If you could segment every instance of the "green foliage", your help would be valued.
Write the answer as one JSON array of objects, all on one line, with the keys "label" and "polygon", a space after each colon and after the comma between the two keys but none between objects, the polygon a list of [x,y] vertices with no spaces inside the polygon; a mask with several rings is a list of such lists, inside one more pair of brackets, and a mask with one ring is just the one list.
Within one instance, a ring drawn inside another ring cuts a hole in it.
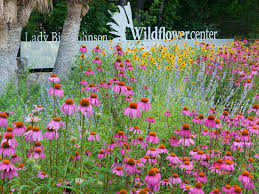
[{"label": "green foliage", "polygon": [[[255,0],[246,1],[240,0],[228,0],[230,1],[220,0],[216,1],[212,0],[144,0],[144,7],[137,11],[137,5],[136,1],[130,0],[135,26],[164,26],[169,30],[202,30],[207,28],[210,30],[219,30],[218,37],[225,38],[257,38],[259,33],[259,14],[257,6],[258,2]],[[66,17],[66,1],[53,0],[54,8],[48,13],[40,13],[36,11],[33,12],[27,25],[23,30],[22,40],[25,40],[24,32],[28,32],[28,36],[35,34],[37,34],[42,31],[49,35],[53,32],[61,32],[64,21]],[[118,1],[114,0],[104,1],[106,0],[96,0],[90,2],[89,6],[90,8],[86,16],[82,18],[80,33],[84,33],[90,35],[108,35],[108,38],[112,38],[109,34],[109,29],[106,24],[111,20],[108,10],[115,12]]]}]

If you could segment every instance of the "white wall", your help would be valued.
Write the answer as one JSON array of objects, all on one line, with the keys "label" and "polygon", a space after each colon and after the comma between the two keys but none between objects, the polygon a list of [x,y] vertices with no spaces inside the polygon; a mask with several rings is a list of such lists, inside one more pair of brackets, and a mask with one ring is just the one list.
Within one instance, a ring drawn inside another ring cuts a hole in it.
[{"label": "white wall", "polygon": [[[58,50],[59,42],[49,41],[45,42],[43,41],[41,42],[21,42],[21,57],[26,57],[28,60],[28,65],[32,68],[52,68],[54,65]],[[185,42],[191,47],[195,46],[195,41],[201,42],[202,41],[218,46],[226,44],[233,42],[233,39],[214,39],[212,40],[174,40],[170,42],[168,40],[167,42],[159,40],[155,41],[151,40],[141,41],[140,45],[137,41],[132,40],[125,42],[121,42],[121,45],[124,50],[127,47],[139,47],[143,46],[143,47],[147,48],[156,44],[165,45],[174,44],[178,44],[181,48]],[[107,52],[111,52],[113,50],[109,47],[115,47],[118,42],[102,41],[88,41],[86,42],[78,42],[76,47],[75,54],[79,54],[79,50],[82,45],[86,45],[89,52],[98,45],[101,47],[105,48]]]}]

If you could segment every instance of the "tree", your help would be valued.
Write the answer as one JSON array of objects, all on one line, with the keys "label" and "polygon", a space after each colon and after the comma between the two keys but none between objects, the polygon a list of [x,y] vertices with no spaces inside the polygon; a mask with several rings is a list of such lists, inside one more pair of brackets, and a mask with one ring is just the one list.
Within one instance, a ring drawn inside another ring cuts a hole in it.
[{"label": "tree", "polygon": [[0,88],[0,93],[2,93],[5,86],[7,82],[11,80],[15,76],[16,59],[20,44],[20,40],[22,28],[27,24],[28,20],[33,9],[37,7],[41,10],[47,9],[49,4],[49,0],[0,0],[0,81],[1,79]]},{"label": "tree", "polygon": [[67,79],[69,71],[70,71],[73,57],[75,53],[76,43],[77,45],[78,36],[80,28],[80,24],[83,16],[85,16],[89,9],[89,0],[69,0],[67,4],[67,13],[66,20],[65,20],[62,32],[61,39],[60,43],[56,60],[53,71],[54,73],[59,75],[62,79]]}]

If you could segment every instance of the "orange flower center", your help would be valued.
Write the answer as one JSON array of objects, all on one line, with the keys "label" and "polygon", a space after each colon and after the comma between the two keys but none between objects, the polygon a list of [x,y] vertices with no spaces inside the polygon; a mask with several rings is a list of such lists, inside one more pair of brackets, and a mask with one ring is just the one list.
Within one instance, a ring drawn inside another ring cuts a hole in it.
[{"label": "orange flower center", "polygon": [[156,176],[157,173],[156,172],[154,169],[150,169],[148,172],[148,176]]},{"label": "orange flower center", "polygon": [[187,124],[183,124],[182,126],[183,130],[189,130],[190,128],[191,127]]},{"label": "orange flower center", "polygon": [[93,98],[97,98],[97,94],[90,94],[90,97]]},{"label": "orange flower center", "polygon": [[131,158],[127,160],[127,164],[132,166],[135,165],[135,160],[132,158]]},{"label": "orange flower center", "polygon": [[125,83],[123,82],[118,82],[118,85],[121,86],[125,86]]},{"label": "orange flower center", "polygon": [[10,163],[10,161],[9,160],[5,160],[2,162],[6,165],[9,165]]},{"label": "orange flower center", "polygon": [[40,128],[35,126],[31,129],[36,132],[41,130],[40,129]]},{"label": "orange flower center", "polygon": [[74,104],[74,101],[71,99],[67,99],[65,102],[65,104],[70,105]]},{"label": "orange flower center", "polygon": [[203,185],[202,183],[198,182],[195,184],[195,188],[201,189]]},{"label": "orange flower center", "polygon": [[150,101],[146,98],[141,98],[141,102],[142,102],[146,103]]},{"label": "orange flower center", "polygon": [[53,120],[57,122],[61,121],[61,118],[59,117],[54,117]]},{"label": "orange flower center", "polygon": [[138,106],[137,103],[131,102],[133,103],[130,103],[129,107],[133,109],[137,109]]},{"label": "orange flower center", "polygon": [[15,122],[15,124],[17,128],[21,128],[24,127],[24,123],[19,121]]},{"label": "orange flower center", "polygon": [[165,149],[165,145],[161,144],[163,145],[159,145],[160,150],[161,149]]},{"label": "orange flower center", "polygon": [[6,134],[5,134],[4,138],[7,139],[13,139],[14,136],[12,135],[14,134],[8,133]]},{"label": "orange flower center", "polygon": [[176,173],[172,174],[173,178],[178,178],[180,176]]},{"label": "orange flower center", "polygon": [[80,101],[80,105],[84,107],[86,107],[90,105],[90,103],[88,99],[81,99]]},{"label": "orange flower center", "polygon": [[215,119],[214,115],[209,115],[208,118],[208,120],[215,120]]},{"label": "orange flower center", "polygon": [[183,110],[187,111],[188,109],[189,111],[188,107],[184,107]]},{"label": "orange flower center", "polygon": [[5,118],[6,119],[7,118],[7,114],[5,113],[0,113],[0,118]]},{"label": "orange flower center", "polygon": [[59,84],[55,84],[54,87],[56,89],[61,89],[61,85]]}]

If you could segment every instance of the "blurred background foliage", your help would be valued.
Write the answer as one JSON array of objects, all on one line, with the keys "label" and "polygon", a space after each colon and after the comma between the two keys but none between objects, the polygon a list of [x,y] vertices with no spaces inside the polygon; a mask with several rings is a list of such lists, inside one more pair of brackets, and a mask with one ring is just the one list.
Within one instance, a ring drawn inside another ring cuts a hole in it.
[{"label": "blurred background foliage", "polygon": [[[231,38],[240,39],[242,38],[255,39],[259,37],[259,0],[174,0],[130,0],[134,21],[134,26],[165,26],[167,30],[190,30],[203,30],[207,29],[212,30],[217,30],[218,34],[217,38]],[[109,10],[113,12],[117,10],[117,5],[125,5],[126,0],[94,0],[90,2],[90,8],[88,14],[82,19],[80,33],[84,33],[90,35],[107,35],[110,40],[112,37],[109,33],[109,27],[105,24],[112,20],[108,11]],[[66,15],[66,1],[62,0],[53,0],[53,9],[46,13],[41,13],[35,10],[32,14],[27,25],[23,30],[22,36],[22,40],[25,40],[25,32],[27,32],[29,37],[44,32],[48,35],[51,35],[51,32],[62,32],[62,28]]]}]

